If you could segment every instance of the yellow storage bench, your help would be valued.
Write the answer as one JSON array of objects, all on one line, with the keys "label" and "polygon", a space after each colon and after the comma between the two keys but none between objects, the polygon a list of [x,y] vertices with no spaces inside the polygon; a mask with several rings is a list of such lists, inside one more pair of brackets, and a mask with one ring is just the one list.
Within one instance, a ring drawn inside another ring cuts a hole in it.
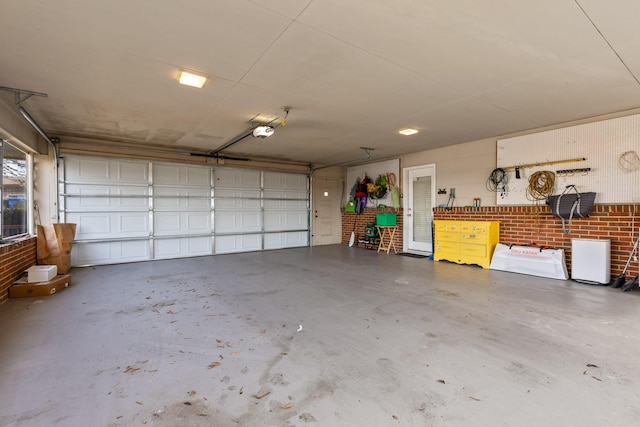
[{"label": "yellow storage bench", "polygon": [[436,220],[434,224],[435,232],[434,261],[445,260],[460,264],[476,264],[488,270],[494,250],[499,241],[499,221]]}]

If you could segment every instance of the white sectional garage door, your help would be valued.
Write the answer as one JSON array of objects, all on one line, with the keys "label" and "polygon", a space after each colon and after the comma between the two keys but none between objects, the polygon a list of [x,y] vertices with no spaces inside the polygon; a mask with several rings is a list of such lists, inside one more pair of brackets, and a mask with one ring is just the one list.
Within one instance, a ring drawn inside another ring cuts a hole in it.
[{"label": "white sectional garage door", "polygon": [[77,266],[119,263],[305,246],[309,246],[309,189],[307,175],[234,168],[216,168],[155,162],[75,156],[68,155],[60,160],[60,222],[77,223],[76,239],[72,254],[72,265]]}]

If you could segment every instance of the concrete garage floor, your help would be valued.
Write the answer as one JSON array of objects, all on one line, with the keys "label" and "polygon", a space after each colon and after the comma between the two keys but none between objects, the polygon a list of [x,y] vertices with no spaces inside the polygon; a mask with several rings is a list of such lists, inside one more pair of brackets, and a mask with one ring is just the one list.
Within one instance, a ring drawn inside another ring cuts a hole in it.
[{"label": "concrete garage floor", "polygon": [[309,248],[74,269],[72,287],[50,297],[11,300],[0,308],[0,426],[7,426],[595,426],[637,426],[640,420],[640,293],[482,269],[339,246]]}]

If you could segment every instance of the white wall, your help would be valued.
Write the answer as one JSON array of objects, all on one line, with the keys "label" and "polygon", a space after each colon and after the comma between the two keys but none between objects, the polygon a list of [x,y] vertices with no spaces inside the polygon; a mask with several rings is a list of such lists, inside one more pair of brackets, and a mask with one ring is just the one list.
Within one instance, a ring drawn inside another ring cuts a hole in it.
[{"label": "white wall", "polygon": [[[356,181],[360,181],[364,178],[365,174],[373,181],[377,179],[379,175],[385,175],[393,173],[396,178],[396,186],[397,186],[400,173],[399,166],[399,159],[395,159],[369,163],[357,166],[349,167],[347,168],[345,189],[346,193],[346,199],[348,200],[352,189],[356,182]],[[390,188],[384,197],[374,200],[367,200],[367,207],[372,207],[380,205],[392,206],[392,201]]]},{"label": "white wall", "polygon": [[496,139],[487,139],[457,145],[429,150],[407,155],[402,157],[402,167],[409,167],[430,164],[436,164],[436,188],[441,189],[446,189],[447,194],[436,195],[436,205],[447,204],[450,188],[456,188],[456,197],[453,207],[472,205],[474,198],[480,198],[483,206],[492,206],[496,204],[496,194],[486,189],[486,181],[491,172],[495,168],[496,160]]},{"label": "white wall", "polygon": [[[620,117],[640,113],[640,109],[628,111],[535,130],[464,143],[452,146],[417,152],[400,157],[400,168],[435,163],[437,172],[436,183],[437,188],[446,188],[447,194],[437,196],[436,204],[447,204],[449,188],[456,188],[456,201],[454,206],[472,205],[473,198],[479,197],[483,206],[496,206],[496,194],[485,189],[487,178],[497,164],[497,139],[523,135],[616,117]],[[35,198],[40,210],[41,219],[43,223],[53,222],[56,214],[56,173],[51,160],[46,156],[36,156]],[[314,175],[320,177],[336,178],[345,180],[345,185],[349,190],[352,183],[346,182],[346,166],[318,170]],[[396,176],[402,193],[403,187],[401,180],[402,171]],[[2,107],[0,109],[0,123],[5,124]],[[36,140],[34,132],[27,128],[22,131],[29,133]],[[345,199],[340,206],[344,206]],[[14,114],[12,120],[16,119]]]},{"label": "white wall", "polygon": [[[401,157],[401,168],[436,163],[436,188],[447,188],[447,195],[437,195],[437,205],[447,203],[450,188],[456,188],[456,201],[454,206],[463,206],[472,205],[473,198],[480,197],[482,206],[497,206],[497,194],[486,189],[486,182],[492,170],[497,167],[497,140],[502,139],[537,133],[549,130],[562,128],[636,114],[640,114],[640,108],[632,110],[537,129],[459,144],[457,145],[418,152],[406,155]],[[598,157],[598,152],[586,152],[584,157]],[[640,135],[636,136],[640,141]]]}]

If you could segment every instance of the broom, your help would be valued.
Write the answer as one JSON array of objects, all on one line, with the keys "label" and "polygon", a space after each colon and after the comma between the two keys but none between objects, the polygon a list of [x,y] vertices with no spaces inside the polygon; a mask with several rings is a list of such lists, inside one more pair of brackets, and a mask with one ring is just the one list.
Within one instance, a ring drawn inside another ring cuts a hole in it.
[{"label": "broom", "polygon": [[638,247],[638,245],[640,241],[640,235],[636,241],[631,253],[621,274],[616,278],[612,284],[612,288],[618,288],[625,284],[626,278],[626,272],[633,257]]},{"label": "broom", "polygon": [[630,290],[639,284],[638,283],[639,275],[636,275],[636,276],[630,279],[626,282],[624,284],[622,287],[622,291],[625,292]]}]

